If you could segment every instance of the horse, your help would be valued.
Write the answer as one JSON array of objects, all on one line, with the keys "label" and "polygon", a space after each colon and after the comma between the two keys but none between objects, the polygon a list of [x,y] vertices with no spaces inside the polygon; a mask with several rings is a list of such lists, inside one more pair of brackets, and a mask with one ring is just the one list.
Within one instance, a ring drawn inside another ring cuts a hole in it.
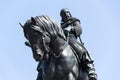
[{"label": "horse", "polygon": [[42,62],[41,68],[42,70],[42,78],[41,78],[37,80],[87,80],[84,78],[80,78],[81,73],[80,72],[80,68],[78,60],[76,53],[70,45],[69,46],[68,40],[65,36],[63,31],[61,27],[59,27],[55,20],[46,15],[42,15],[42,16],[31,17],[31,19],[27,20],[25,24],[24,25],[20,25],[22,26],[25,38],[28,40],[33,53],[33,57],[36,61],[41,62]]}]

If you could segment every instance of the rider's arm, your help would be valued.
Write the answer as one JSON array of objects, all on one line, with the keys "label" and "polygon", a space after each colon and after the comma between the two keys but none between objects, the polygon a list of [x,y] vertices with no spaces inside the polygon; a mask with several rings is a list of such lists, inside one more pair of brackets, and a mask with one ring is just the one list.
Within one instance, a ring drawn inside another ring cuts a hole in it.
[{"label": "rider's arm", "polygon": [[71,30],[71,33],[73,33],[77,36],[80,36],[82,34],[82,30],[81,23],[78,21],[76,21],[76,23],[75,21]]}]

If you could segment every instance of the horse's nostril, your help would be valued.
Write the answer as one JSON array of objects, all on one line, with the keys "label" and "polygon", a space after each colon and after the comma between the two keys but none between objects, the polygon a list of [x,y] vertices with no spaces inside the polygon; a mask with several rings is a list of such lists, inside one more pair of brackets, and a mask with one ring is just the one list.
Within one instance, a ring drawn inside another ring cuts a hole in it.
[{"label": "horse's nostril", "polygon": [[43,56],[39,55],[40,58]]},{"label": "horse's nostril", "polygon": [[43,59],[43,52],[39,49],[37,49],[36,52],[39,56],[40,59]]}]

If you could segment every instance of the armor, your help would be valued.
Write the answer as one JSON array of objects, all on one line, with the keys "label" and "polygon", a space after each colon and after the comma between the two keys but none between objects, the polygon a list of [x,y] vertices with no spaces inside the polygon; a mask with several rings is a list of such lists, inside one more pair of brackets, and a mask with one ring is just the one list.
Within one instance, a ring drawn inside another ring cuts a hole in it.
[{"label": "armor", "polygon": [[61,19],[62,17],[61,22],[61,26],[64,32],[66,37],[69,39],[69,43],[71,47],[75,50],[79,58],[80,64],[81,66],[82,64],[82,69],[88,73],[88,76],[90,80],[97,80],[97,73],[96,75],[95,70],[93,62],[94,62],[91,58],[87,50],[84,46],[84,45],[78,42],[77,43],[77,38],[80,37],[80,36],[82,33],[81,23],[79,19],[75,18],[73,18],[69,10],[70,9],[64,8],[63,8],[60,13]]}]

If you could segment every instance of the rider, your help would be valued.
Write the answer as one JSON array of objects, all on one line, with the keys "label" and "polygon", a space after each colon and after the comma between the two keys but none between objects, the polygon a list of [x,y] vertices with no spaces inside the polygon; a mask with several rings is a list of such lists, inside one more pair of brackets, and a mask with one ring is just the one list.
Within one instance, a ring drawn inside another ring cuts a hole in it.
[{"label": "rider", "polygon": [[83,68],[83,70],[85,70],[88,74],[88,76],[90,80],[97,80],[97,73],[96,75],[95,70],[94,66],[93,61],[90,56],[87,50],[84,46],[81,40],[82,39],[80,39],[81,43],[77,42],[77,38],[79,37],[79,39],[81,34],[82,34],[82,30],[80,20],[76,18],[72,17],[71,13],[70,13],[69,9],[65,8],[63,8],[60,13],[61,19],[62,17],[61,22],[61,26],[65,34],[65,35],[68,39],[69,43],[76,52],[78,54],[79,60],[80,62],[81,60],[81,64]]}]

